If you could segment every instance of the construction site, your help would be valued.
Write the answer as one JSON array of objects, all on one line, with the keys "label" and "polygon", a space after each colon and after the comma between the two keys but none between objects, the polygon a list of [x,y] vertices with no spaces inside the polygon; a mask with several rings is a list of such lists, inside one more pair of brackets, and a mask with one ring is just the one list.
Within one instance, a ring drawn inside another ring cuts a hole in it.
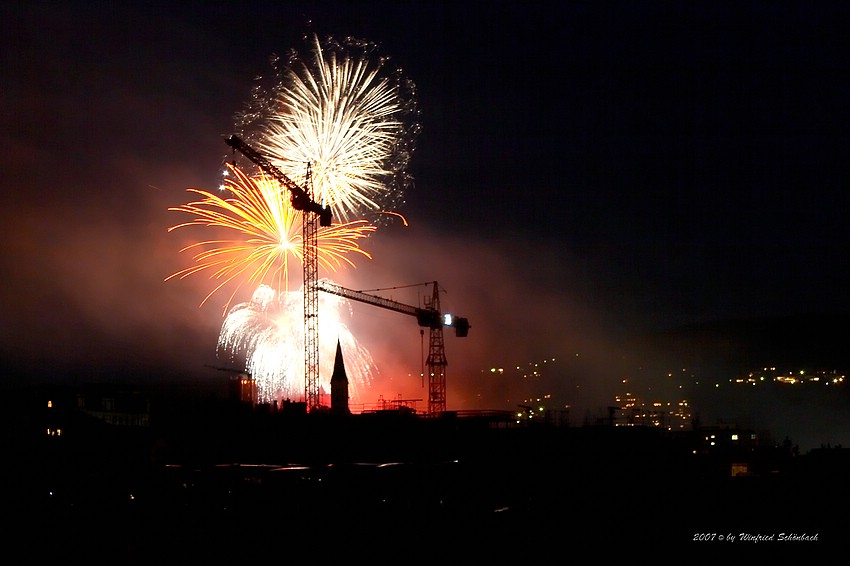
[{"label": "construction site", "polygon": [[[468,335],[470,324],[467,318],[443,312],[440,303],[440,286],[437,281],[429,282],[431,292],[422,305],[410,305],[365,292],[353,290],[319,279],[319,267],[317,235],[319,226],[330,226],[333,220],[331,209],[313,199],[310,167],[308,166],[303,187],[288,177],[268,159],[235,134],[225,139],[228,146],[248,159],[264,173],[278,182],[282,191],[289,191],[292,208],[302,214],[303,317],[304,355],[304,410],[309,413],[328,409],[337,414],[350,412],[348,405],[348,382],[341,350],[338,343],[331,381],[330,406],[322,397],[319,370],[319,292],[326,293],[413,317],[423,332],[428,331],[428,353],[423,362],[423,377],[428,379],[427,415],[434,418],[446,412],[446,360],[444,328],[452,329],[456,337],[463,338]],[[235,369],[244,390],[239,395],[244,401],[255,404],[257,394],[253,376]],[[398,410],[411,410],[416,400],[397,400],[390,402]]]}]

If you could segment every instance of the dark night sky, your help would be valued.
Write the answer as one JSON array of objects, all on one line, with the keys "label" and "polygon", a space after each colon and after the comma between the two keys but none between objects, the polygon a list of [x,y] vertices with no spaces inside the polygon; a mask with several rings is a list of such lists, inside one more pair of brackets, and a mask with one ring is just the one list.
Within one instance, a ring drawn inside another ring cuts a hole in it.
[{"label": "dark night sky", "polygon": [[[208,374],[221,315],[219,306],[197,307],[209,284],[202,279],[163,283],[164,277],[186,265],[181,236],[165,232],[178,219],[165,209],[187,201],[186,187],[214,188],[236,113],[246,101],[255,76],[269,72],[268,56],[301,46],[300,35],[309,29],[339,37],[350,35],[376,41],[417,85],[422,127],[411,169],[416,181],[403,210],[411,227],[385,230],[366,246],[375,258],[338,277],[348,287],[366,289],[438,280],[447,291],[443,305],[467,315],[474,326],[466,343],[447,338],[451,405],[499,404],[511,394],[481,382],[481,369],[580,353],[589,365],[571,367],[570,383],[598,373],[617,379],[613,364],[624,335],[700,321],[792,313],[848,311],[847,234],[850,71],[850,6],[828,2],[158,2],[12,2],[0,7],[2,182],[2,355],[11,372],[83,377],[101,372],[155,375],[168,380]],[[410,334],[408,344],[383,346],[419,355],[419,334],[409,321],[363,307],[361,323]]]}]

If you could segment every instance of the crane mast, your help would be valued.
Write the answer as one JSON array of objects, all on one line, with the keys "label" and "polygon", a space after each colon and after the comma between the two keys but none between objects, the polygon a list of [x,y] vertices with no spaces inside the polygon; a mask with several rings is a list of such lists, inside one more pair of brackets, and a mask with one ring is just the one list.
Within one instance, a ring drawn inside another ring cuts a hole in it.
[{"label": "crane mast", "polygon": [[293,209],[302,211],[303,269],[304,338],[305,350],[305,399],[308,410],[312,411],[320,406],[318,323],[318,261],[317,238],[318,225],[330,227],[332,218],[330,209],[314,201],[312,195],[312,172],[308,163],[306,178],[306,190],[290,179],[267,159],[235,135],[231,135],[225,141],[232,148],[239,151],[258,166],[262,171],[271,176],[290,191]]},{"label": "crane mast", "polygon": [[[320,396],[319,361],[318,312],[318,291],[316,286],[318,279],[318,251],[317,236],[318,226],[316,214],[310,214],[306,208],[303,212],[302,231],[303,259],[303,302],[304,324],[305,368],[305,393],[307,409],[311,411],[319,407],[321,403]],[[308,197],[312,203],[312,172],[308,163],[306,179],[306,192]]]},{"label": "crane mast", "polygon": [[319,290],[415,317],[419,325],[430,329],[429,352],[426,362],[429,387],[428,412],[432,417],[446,411],[446,368],[447,364],[443,331],[444,326],[449,325],[454,327],[458,337],[466,337],[469,327],[467,318],[458,317],[449,321],[440,309],[439,296],[439,284],[433,281],[433,292],[431,298],[426,298],[424,307],[417,307],[359,291],[350,290],[321,280],[316,286]]},{"label": "crane mast", "polygon": [[[442,325],[438,328],[430,326],[429,347],[429,354],[426,360],[426,365],[428,372],[429,391],[428,404],[429,414],[435,415],[446,411],[446,372],[447,362],[446,358]],[[440,309],[438,284],[434,281],[431,302],[426,301],[426,306],[439,313]]]}]

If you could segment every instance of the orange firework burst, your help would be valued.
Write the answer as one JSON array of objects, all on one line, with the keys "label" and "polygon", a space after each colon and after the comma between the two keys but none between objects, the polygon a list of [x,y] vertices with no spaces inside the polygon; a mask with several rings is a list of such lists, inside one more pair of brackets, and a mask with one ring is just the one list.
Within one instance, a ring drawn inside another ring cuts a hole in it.
[{"label": "orange firework burst", "polygon": [[[201,306],[214,294],[230,284],[235,286],[224,308],[225,313],[242,283],[249,283],[255,286],[267,284],[279,290],[288,290],[289,259],[303,262],[302,214],[292,208],[288,193],[276,180],[264,175],[249,176],[236,166],[228,164],[228,174],[223,189],[231,195],[227,199],[199,189],[186,189],[199,195],[202,199],[168,209],[193,215],[195,219],[170,227],[168,231],[191,226],[201,226],[225,229],[233,238],[204,240],[185,246],[180,252],[195,251],[193,258],[195,265],[172,274],[165,281],[205,272],[218,283],[201,302]],[[317,233],[317,255],[320,266],[328,271],[335,271],[344,265],[355,266],[349,255],[355,253],[371,258],[357,243],[377,228],[363,219],[320,228]]]}]

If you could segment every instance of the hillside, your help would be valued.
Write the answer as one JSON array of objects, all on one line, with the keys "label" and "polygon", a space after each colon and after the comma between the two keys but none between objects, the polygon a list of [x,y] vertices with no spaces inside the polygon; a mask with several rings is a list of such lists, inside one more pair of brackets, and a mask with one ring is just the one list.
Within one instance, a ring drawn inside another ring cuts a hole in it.
[{"label": "hillside", "polygon": [[727,422],[764,431],[777,440],[789,437],[805,451],[825,444],[850,445],[850,385],[829,386],[823,381],[794,386],[770,381],[750,383],[736,381],[767,368],[776,368],[775,373],[798,372],[827,372],[845,376],[850,369],[850,350],[847,346],[846,330],[850,324],[850,315],[835,313],[720,321],[689,325],[641,337],[634,344],[633,368],[640,379],[631,380],[631,386],[644,395],[687,399],[694,414],[703,424]]},{"label": "hillside", "polygon": [[704,322],[688,325],[641,337],[636,343],[636,351],[642,352],[643,362],[651,365],[672,363],[678,366],[715,371],[735,373],[765,366],[798,367],[841,369],[850,367],[850,349],[848,345],[847,330],[850,326],[850,314],[835,313],[831,314],[806,314],[790,316]]}]

